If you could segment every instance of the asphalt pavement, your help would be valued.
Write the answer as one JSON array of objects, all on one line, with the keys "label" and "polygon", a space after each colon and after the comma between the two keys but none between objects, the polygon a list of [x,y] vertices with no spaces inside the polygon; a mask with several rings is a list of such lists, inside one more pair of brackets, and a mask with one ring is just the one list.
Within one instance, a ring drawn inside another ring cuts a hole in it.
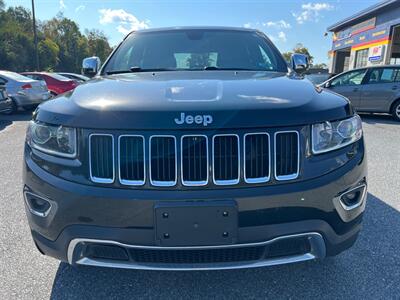
[{"label": "asphalt pavement", "polygon": [[362,116],[367,145],[369,172],[369,188],[368,201],[362,233],[354,247],[336,257],[323,260],[290,265],[256,269],[221,271],[183,272],[169,272],[105,269],[89,267],[74,268],[49,257],[42,256],[36,249],[31,239],[23,205],[21,176],[22,172],[23,145],[27,123],[30,118],[30,113],[21,113],[11,116],[0,115],[0,299],[88,299],[185,298],[196,299],[203,298],[222,298],[321,299],[349,298],[372,299],[400,299],[400,124],[393,121],[390,116]]}]

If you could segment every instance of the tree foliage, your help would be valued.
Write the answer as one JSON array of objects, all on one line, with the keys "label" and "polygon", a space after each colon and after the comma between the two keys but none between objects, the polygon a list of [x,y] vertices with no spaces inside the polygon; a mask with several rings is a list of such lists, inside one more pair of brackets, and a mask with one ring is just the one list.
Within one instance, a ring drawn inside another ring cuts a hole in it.
[{"label": "tree foliage", "polygon": [[[53,71],[75,72],[79,74],[81,67],[81,63],[84,57],[98,55],[103,62],[112,50],[110,46],[107,38],[103,32],[98,30],[85,30],[84,35],[80,30],[78,24],[60,14],[59,14],[50,20],[42,22],[37,20],[38,51],[40,66],[40,70]],[[25,71],[30,71],[35,69],[35,51],[33,35],[32,18],[31,12],[25,8],[20,6],[5,8],[4,0],[0,0],[0,69],[5,69],[18,72]]]},{"label": "tree foliage", "polygon": [[291,57],[293,53],[297,53],[306,55],[309,57],[309,61],[311,65],[313,62],[314,57],[311,55],[307,47],[306,47],[301,43],[297,43],[294,48],[290,51],[282,53],[282,54],[284,58],[287,62],[290,62]]}]

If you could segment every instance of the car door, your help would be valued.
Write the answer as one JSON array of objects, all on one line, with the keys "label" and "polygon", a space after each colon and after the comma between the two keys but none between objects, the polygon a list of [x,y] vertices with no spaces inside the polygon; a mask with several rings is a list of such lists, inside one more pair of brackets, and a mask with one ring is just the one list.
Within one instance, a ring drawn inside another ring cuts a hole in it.
[{"label": "car door", "polygon": [[360,109],[364,111],[379,112],[389,112],[392,102],[394,101],[400,90],[400,82],[397,81],[398,76],[399,78],[400,69],[392,67],[385,67],[383,68],[372,68],[367,76],[366,82],[362,87],[360,97]]},{"label": "car door", "polygon": [[348,98],[356,109],[358,109],[360,105],[360,96],[361,86],[364,80],[366,73],[367,69],[360,69],[358,70],[350,71],[343,74],[337,76],[328,81],[328,88],[335,92],[344,96]]}]

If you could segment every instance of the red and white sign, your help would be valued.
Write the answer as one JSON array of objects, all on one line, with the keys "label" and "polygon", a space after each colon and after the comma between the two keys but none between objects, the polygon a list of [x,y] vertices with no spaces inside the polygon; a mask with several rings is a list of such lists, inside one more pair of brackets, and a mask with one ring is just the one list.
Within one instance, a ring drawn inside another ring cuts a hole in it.
[{"label": "red and white sign", "polygon": [[384,45],[377,45],[379,46],[374,46],[369,49],[369,53],[368,58],[369,61],[374,62],[381,61],[383,57],[383,53]]}]

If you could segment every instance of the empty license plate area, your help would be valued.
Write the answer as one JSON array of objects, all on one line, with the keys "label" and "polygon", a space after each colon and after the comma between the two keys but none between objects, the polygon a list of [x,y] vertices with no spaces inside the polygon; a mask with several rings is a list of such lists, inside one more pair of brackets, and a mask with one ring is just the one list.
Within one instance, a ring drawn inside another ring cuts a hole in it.
[{"label": "empty license plate area", "polygon": [[229,244],[236,243],[237,239],[237,209],[236,202],[232,201],[210,201],[208,202],[165,202],[157,204],[155,208],[156,234],[156,240],[159,245],[166,246],[208,246]]}]

